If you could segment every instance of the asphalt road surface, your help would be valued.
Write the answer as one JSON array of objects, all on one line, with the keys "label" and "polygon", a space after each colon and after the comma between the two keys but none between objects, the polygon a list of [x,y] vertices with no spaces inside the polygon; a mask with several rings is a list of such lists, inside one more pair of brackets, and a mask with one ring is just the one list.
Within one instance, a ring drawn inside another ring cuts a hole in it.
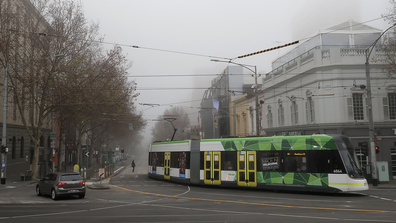
[{"label": "asphalt road surface", "polygon": [[211,223],[224,222],[316,222],[396,222],[396,189],[371,189],[362,193],[333,194],[276,192],[262,190],[240,189],[232,189],[212,187],[192,186],[161,181],[151,179],[147,177],[147,157],[134,157],[137,165],[134,173],[129,165],[117,175],[112,177],[108,183],[102,182],[110,187],[105,190],[95,190],[89,189],[85,198],[80,200],[78,197],[66,198],[54,201],[47,197],[35,195],[35,184],[11,188],[0,188],[0,222],[38,222],[42,223],[51,222],[151,222],[207,222]]}]

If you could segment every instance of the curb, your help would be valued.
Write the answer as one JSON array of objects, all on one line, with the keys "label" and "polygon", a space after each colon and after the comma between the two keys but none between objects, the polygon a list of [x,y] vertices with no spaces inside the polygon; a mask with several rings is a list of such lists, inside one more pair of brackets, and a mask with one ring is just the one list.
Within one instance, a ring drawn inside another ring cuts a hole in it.
[{"label": "curb", "polygon": [[[87,188],[95,190],[103,190],[110,189],[110,187],[105,185],[99,186],[101,185],[97,185],[93,184],[99,182],[98,181],[94,181],[96,182],[91,182],[92,184],[90,185],[86,185]],[[120,172],[125,169],[125,166],[121,166],[121,167],[114,171],[114,173],[110,175],[106,182],[103,184],[107,184],[108,180],[115,176]]]}]

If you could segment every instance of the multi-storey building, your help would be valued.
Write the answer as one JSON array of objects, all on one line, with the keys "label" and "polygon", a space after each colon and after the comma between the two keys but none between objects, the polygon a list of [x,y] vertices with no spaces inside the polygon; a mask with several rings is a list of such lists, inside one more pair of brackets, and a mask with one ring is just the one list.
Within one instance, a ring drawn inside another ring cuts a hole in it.
[{"label": "multi-storey building", "polygon": [[[263,82],[265,116],[264,129],[268,135],[338,134],[342,134],[350,137],[360,159],[362,165],[367,164],[367,145],[369,141],[366,82],[365,64],[366,60],[366,49],[378,39],[383,32],[372,27],[351,21],[329,28],[296,47],[288,53],[273,62],[273,70],[267,74]],[[387,77],[382,73],[383,64],[376,59],[383,55],[378,45],[372,52],[369,59],[370,66],[373,116],[375,131],[375,143],[381,149],[377,156],[377,161],[387,161],[390,177],[396,177],[396,90],[396,84],[394,80]]]},{"label": "multi-storey building", "polygon": [[[10,90],[10,76],[15,74],[12,71],[25,69],[33,62],[28,57],[21,59],[17,55],[16,51],[22,55],[28,55],[34,50],[28,45],[28,41],[21,36],[22,31],[29,32],[28,30],[21,30],[22,24],[37,23],[37,34],[42,27],[48,27],[48,23],[44,21],[38,21],[41,19],[32,3],[28,0],[6,1],[0,1],[0,12],[2,32],[1,37],[3,46],[0,55],[1,64],[0,71],[0,80],[1,86],[5,86],[5,75],[8,70],[8,89],[4,88],[1,89],[0,104],[7,108],[7,116],[6,123],[3,123],[4,113],[3,109],[0,110],[1,119],[0,117],[1,126],[6,128],[6,140],[5,144],[8,149],[8,153],[4,156],[4,167],[2,163],[2,168],[5,168],[5,175],[3,179],[9,178],[14,179],[19,178],[21,174],[28,174],[31,169],[32,159],[34,151],[34,145],[30,138],[22,121],[17,107],[17,103]],[[44,168],[48,163],[52,155],[50,147],[50,142],[51,120],[48,119],[44,126],[40,140],[39,162],[40,166]],[[4,105],[4,93],[7,89],[9,93],[7,101]],[[11,44],[15,39],[20,44]],[[3,127],[0,131],[3,135]],[[9,65],[13,63],[13,68]],[[21,52],[25,50],[30,52]],[[19,63],[14,61],[21,61]],[[45,160],[47,162],[40,162]]]},{"label": "multi-storey building", "polygon": [[201,108],[200,112],[201,120],[201,126],[203,133],[202,138],[218,138],[222,136],[226,136],[230,135],[229,104],[230,100],[231,101],[238,96],[232,92],[237,92],[241,93],[243,90],[243,71],[242,67],[238,66],[229,66],[220,74],[216,78],[212,80],[211,87],[206,90],[203,96],[201,103]]}]

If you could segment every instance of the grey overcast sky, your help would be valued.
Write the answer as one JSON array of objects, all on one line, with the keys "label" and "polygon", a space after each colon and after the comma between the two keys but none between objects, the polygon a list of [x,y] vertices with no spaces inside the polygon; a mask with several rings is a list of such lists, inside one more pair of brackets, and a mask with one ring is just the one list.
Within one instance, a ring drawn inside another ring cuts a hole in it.
[{"label": "grey overcast sky", "polygon": [[[100,23],[100,32],[106,42],[121,44],[126,56],[133,64],[128,74],[132,80],[136,80],[140,95],[136,103],[149,103],[162,105],[157,107],[138,106],[138,110],[143,111],[145,119],[155,119],[172,105],[184,106],[189,114],[192,126],[197,124],[197,108],[203,95],[204,90],[210,86],[210,81],[226,68],[227,63],[215,63],[210,61],[211,57],[231,58],[284,44],[298,40],[303,41],[321,31],[350,19],[383,30],[390,26],[381,18],[381,14],[387,13],[391,6],[388,0],[263,0],[81,0],[87,20]],[[281,49],[236,60],[235,62],[257,66],[258,73],[266,73],[271,71],[271,62],[281,55],[289,51],[292,47]],[[106,44],[104,48],[112,48],[111,44]],[[153,123],[149,123],[148,130],[152,129]],[[134,45],[144,48],[133,48]]]}]

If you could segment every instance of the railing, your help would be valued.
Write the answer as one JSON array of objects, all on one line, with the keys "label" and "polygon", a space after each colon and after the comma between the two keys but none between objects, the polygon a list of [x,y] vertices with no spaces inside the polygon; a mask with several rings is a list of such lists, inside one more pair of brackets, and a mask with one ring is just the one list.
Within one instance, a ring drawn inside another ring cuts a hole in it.
[{"label": "railing", "polygon": [[360,48],[352,48],[347,49],[340,49],[340,53],[341,57],[364,57],[366,54],[366,49]]},{"label": "railing", "polygon": [[[273,70],[268,73],[265,79],[269,78],[272,75],[279,72],[279,71],[283,70],[284,67],[288,67],[290,65],[294,63],[296,63],[297,59],[299,59],[303,60],[313,55],[313,52],[318,49],[322,49],[322,59],[329,58],[330,58],[330,51],[329,49],[333,47],[338,47],[341,49],[340,56],[343,57],[361,57],[365,56],[365,52],[368,46],[347,46],[337,45],[329,46],[325,45],[327,46],[317,46],[300,55],[285,63]],[[382,55],[385,53],[380,48],[376,48],[375,53],[378,55]]]}]

